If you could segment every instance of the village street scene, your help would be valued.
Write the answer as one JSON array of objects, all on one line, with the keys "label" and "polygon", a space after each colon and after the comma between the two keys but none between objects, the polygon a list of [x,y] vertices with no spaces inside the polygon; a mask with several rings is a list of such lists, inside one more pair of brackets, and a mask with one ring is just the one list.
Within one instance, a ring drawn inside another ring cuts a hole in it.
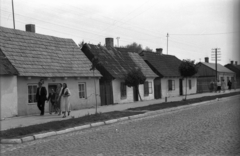
[{"label": "village street scene", "polygon": [[240,69],[239,24],[237,16],[240,11],[240,4],[238,0],[198,0],[194,2],[187,0],[176,1],[140,0],[123,1],[107,0],[98,1],[94,0],[86,1],[71,0],[67,1],[28,0],[0,0],[0,123],[1,155],[11,156],[54,156],[148,156],[171,155],[240,155]]}]

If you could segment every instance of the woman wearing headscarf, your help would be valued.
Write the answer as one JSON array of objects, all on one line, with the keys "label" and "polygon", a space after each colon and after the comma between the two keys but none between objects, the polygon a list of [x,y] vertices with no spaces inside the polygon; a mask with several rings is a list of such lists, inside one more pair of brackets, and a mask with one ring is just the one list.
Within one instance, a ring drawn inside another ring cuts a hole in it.
[{"label": "woman wearing headscarf", "polygon": [[66,116],[67,111],[68,113],[68,117],[70,114],[71,109],[70,111],[70,109],[71,105],[69,100],[69,96],[71,95],[70,91],[67,87],[67,84],[65,83],[63,83],[63,88],[61,94],[61,110],[63,113],[64,114],[63,117],[64,119]]},{"label": "woman wearing headscarf", "polygon": [[52,112],[56,112],[56,94],[54,90],[55,89],[50,89],[50,92],[48,96],[47,100],[49,104],[49,113],[52,114]]}]

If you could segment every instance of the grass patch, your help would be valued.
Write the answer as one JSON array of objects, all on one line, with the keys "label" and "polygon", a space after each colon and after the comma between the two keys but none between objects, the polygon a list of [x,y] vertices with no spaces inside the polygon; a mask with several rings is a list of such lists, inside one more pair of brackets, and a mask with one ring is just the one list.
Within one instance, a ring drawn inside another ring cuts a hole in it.
[{"label": "grass patch", "polygon": [[240,93],[240,92],[235,92],[233,93],[223,94],[219,95],[203,97],[200,98],[190,99],[183,101],[170,102],[158,104],[154,104],[142,107],[132,108],[128,109],[124,111],[116,111],[104,113],[100,113],[91,115],[87,115],[82,117],[75,118],[71,118],[66,120],[58,121],[54,121],[46,123],[24,127],[20,127],[2,131],[0,133],[0,138],[5,139],[16,138],[20,138],[26,136],[32,135],[45,132],[62,130],[65,129],[88,124],[96,122],[104,121],[112,119],[134,115],[145,113],[145,111],[151,111],[169,108],[186,105],[206,101],[213,100],[217,98],[229,97],[230,96],[239,95]]},{"label": "grass patch", "polygon": [[175,107],[180,106],[187,105],[195,103],[207,101],[216,99],[217,98],[229,97],[230,96],[239,95],[240,93],[240,92],[233,92],[235,93],[221,94],[222,95],[208,96],[199,98],[189,99],[181,101],[167,102],[166,102],[159,104],[152,104],[147,106],[132,108],[131,108],[127,110],[136,111],[150,111],[163,109]]},{"label": "grass patch", "polygon": [[74,127],[88,124],[96,122],[104,121],[112,119],[134,115],[141,114],[145,112],[132,112],[116,111],[112,111],[114,112],[101,113],[83,116],[84,117],[75,118],[71,118],[66,120],[58,121],[54,121],[46,123],[24,127],[20,127],[7,130],[1,131],[1,137],[2,139],[19,138],[26,136],[27,136],[40,133],[52,131],[56,131]]}]

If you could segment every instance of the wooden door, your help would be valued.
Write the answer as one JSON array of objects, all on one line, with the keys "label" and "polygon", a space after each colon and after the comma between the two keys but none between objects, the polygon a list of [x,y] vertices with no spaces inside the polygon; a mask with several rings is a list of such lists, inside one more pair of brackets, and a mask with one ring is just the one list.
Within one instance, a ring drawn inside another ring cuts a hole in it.
[{"label": "wooden door", "polygon": [[133,99],[134,101],[138,101],[138,96],[137,87],[133,87]]},{"label": "wooden door", "polygon": [[183,95],[183,79],[179,79],[179,86],[180,96]]},{"label": "wooden door", "polygon": [[154,81],[154,95],[155,99],[160,99],[161,97],[161,80],[158,76],[158,78],[155,78]]},{"label": "wooden door", "polygon": [[100,93],[101,101],[101,105],[106,105],[113,104],[113,98],[112,85],[112,81],[110,80],[101,80],[100,78]]}]

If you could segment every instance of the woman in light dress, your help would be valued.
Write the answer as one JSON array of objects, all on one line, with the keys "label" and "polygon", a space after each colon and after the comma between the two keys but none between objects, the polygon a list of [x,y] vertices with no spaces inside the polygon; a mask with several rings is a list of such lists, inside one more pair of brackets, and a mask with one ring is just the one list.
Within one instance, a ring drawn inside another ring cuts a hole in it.
[{"label": "woman in light dress", "polygon": [[66,113],[68,112],[68,116],[70,115],[71,103],[70,105],[69,97],[71,94],[70,90],[67,88],[67,84],[65,83],[63,83],[63,87],[61,93],[61,110],[64,115],[63,116],[64,119],[66,117]]}]

